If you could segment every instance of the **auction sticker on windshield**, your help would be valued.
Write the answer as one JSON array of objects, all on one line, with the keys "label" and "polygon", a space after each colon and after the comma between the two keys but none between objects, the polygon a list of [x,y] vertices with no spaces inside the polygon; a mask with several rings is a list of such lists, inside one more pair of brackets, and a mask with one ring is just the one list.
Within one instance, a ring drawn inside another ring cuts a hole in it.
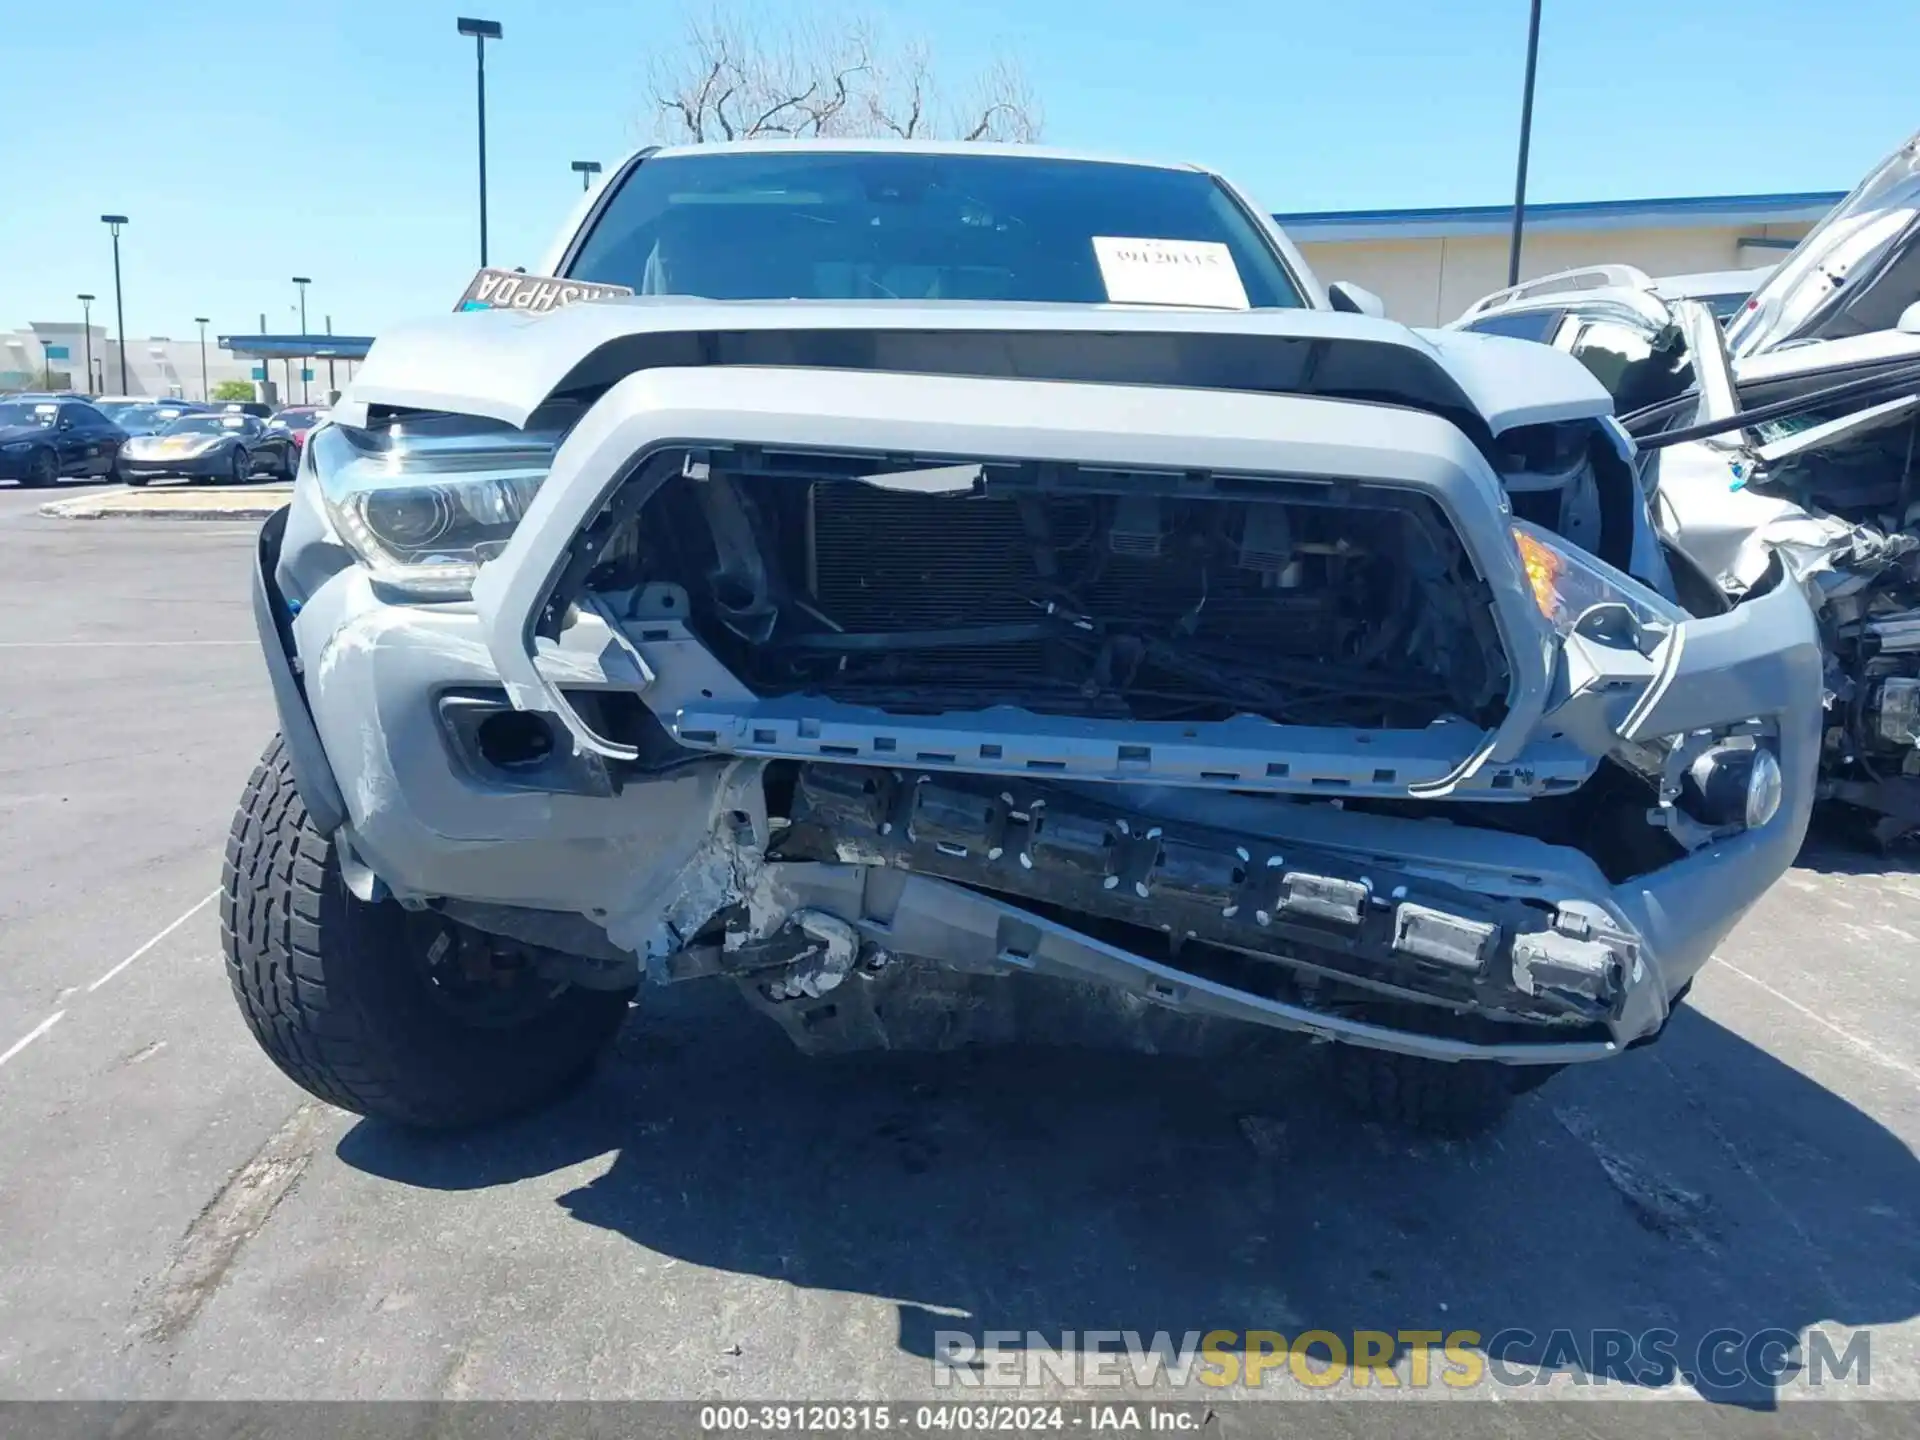
[{"label": "auction sticker on windshield", "polygon": [[579,301],[622,297],[634,294],[632,288],[615,284],[568,280],[490,267],[479,270],[456,306],[456,312],[497,307],[542,314]]},{"label": "auction sticker on windshield", "polygon": [[1217,242],[1102,236],[1093,236],[1092,241],[1109,302],[1249,310],[1249,300],[1227,245]]}]

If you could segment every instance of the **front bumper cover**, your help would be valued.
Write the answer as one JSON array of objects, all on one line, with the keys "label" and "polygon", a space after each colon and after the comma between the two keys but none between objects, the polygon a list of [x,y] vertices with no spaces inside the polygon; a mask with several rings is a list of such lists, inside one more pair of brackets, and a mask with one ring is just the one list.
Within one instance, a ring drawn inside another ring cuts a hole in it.
[{"label": "front bumper cover", "polygon": [[148,476],[177,476],[197,478],[212,478],[231,474],[233,466],[232,451],[227,449],[214,450],[201,455],[181,457],[146,457],[128,454],[123,447],[119,463],[120,473]]},{"label": "front bumper cover", "polygon": [[0,478],[22,480],[28,477],[30,463],[38,447],[29,442],[10,445],[0,451]]}]

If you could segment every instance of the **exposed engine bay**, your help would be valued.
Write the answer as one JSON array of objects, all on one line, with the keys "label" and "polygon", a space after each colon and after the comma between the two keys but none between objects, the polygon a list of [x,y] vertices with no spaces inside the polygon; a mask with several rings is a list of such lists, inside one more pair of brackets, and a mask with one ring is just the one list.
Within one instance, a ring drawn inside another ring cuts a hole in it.
[{"label": "exposed engine bay", "polygon": [[1038,714],[1158,721],[1219,720],[1250,713],[1286,724],[1418,729],[1445,715],[1495,724],[1508,694],[1506,666],[1485,589],[1440,510],[1422,495],[1381,486],[1089,471],[1063,466],[964,463],[905,469],[881,459],[719,452],[676,465],[606,548],[587,583],[616,613],[648,586],[683,594],[692,630],[756,695],[811,695],[911,715],[1012,704]]},{"label": "exposed engine bay", "polygon": [[[1656,514],[1662,529],[1724,596],[1735,602],[1770,582],[1773,565],[1800,585],[1814,604],[1823,639],[1828,720],[1823,745],[1821,794],[1876,813],[1875,838],[1884,843],[1920,828],[1920,476],[1914,468],[1920,433],[1919,375],[1896,369],[1839,383],[1816,367],[1785,380],[1736,388],[1721,353],[1708,353],[1705,364],[1729,413],[1674,430],[1699,407],[1696,395],[1685,393],[1625,419],[1658,468]],[[1692,348],[1704,348],[1696,325]]]},{"label": "exposed engine bay", "polygon": [[[1819,616],[1828,652],[1828,687],[1832,694],[1826,749],[1837,798],[1868,802],[1869,808],[1889,810],[1882,838],[1920,825],[1920,650],[1920,496],[1914,469],[1917,421],[1912,413],[1847,442],[1803,452],[1759,468],[1747,484],[1759,494],[1793,499],[1810,516],[1845,528],[1808,576],[1811,590],[1825,600]],[[1762,445],[1773,445],[1828,418],[1816,415],[1755,427]]]}]

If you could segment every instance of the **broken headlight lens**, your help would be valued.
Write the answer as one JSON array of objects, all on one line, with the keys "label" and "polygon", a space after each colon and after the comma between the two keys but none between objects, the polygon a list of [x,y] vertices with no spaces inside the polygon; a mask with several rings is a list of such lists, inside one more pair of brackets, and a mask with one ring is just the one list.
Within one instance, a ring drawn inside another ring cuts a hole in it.
[{"label": "broken headlight lens", "polygon": [[313,430],[305,446],[335,527],[376,580],[415,597],[437,599],[467,598],[480,565],[501,553],[549,472],[554,452],[575,417],[570,407],[535,415],[525,429],[470,416],[435,415],[410,417],[368,430],[331,423]]},{"label": "broken headlight lens", "polygon": [[1624,606],[1643,624],[1677,625],[1688,618],[1683,610],[1638,581],[1543,528],[1515,520],[1512,532],[1529,588],[1541,613],[1559,632],[1569,633],[1580,618],[1596,605],[1613,604]]}]

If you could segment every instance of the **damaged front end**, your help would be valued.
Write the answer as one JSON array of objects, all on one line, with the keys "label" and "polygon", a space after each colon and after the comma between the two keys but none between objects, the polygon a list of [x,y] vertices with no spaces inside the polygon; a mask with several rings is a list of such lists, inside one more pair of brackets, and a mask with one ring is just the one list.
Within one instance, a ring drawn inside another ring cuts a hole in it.
[{"label": "damaged front end", "polygon": [[[807,1048],[912,1047],[1073,1033],[1031,998],[1060,992],[1163,1049],[1196,1030],[1252,1024],[1437,1059],[1548,1065],[1605,1057],[1654,1036],[1712,948],[1788,864],[1805,825],[1817,732],[1817,645],[1805,600],[1791,587],[1698,620],[1547,528],[1516,519],[1490,454],[1440,415],[1354,401],[1128,385],[742,367],[634,372],[582,401],[535,466],[530,426],[436,450],[435,418],[403,415],[317,434],[274,581],[300,593],[284,619],[343,816],[336,838],[361,889],[515,938],[556,978],[605,987],[725,975]],[[461,484],[393,489],[400,431]],[[454,531],[471,539],[472,572],[456,572]],[[356,491],[355,466],[390,478]]]}]

